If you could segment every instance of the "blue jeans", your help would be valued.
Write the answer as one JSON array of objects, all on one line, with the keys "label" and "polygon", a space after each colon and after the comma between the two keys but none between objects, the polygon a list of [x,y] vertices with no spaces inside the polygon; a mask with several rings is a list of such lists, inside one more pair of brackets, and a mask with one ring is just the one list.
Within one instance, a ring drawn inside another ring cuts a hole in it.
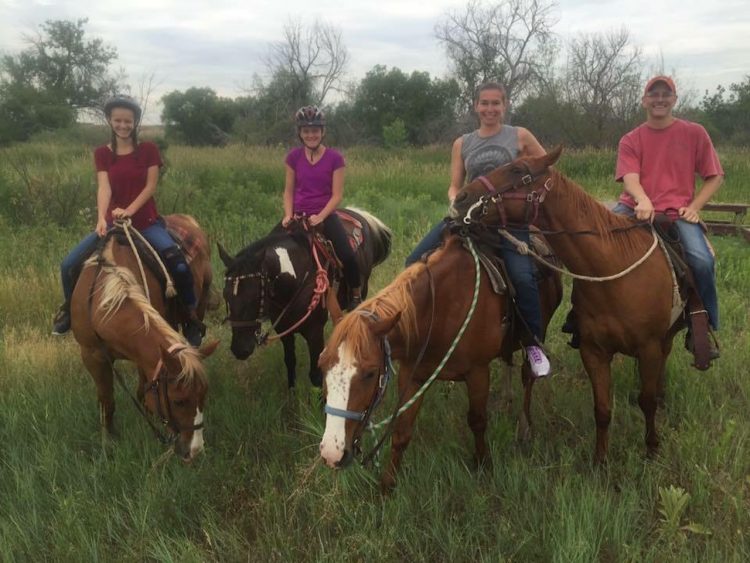
[{"label": "blue jeans", "polygon": [[[686,260],[693,274],[699,295],[708,314],[710,325],[716,331],[719,327],[719,318],[718,299],[715,281],[715,260],[711,253],[701,225],[697,223],[691,223],[680,219],[675,222],[686,256]],[[634,210],[619,202],[612,211],[629,216],[635,216]]]},{"label": "blue jeans", "polygon": [[[92,232],[83,239],[63,260],[61,264],[61,277],[65,302],[69,301],[73,292],[77,278],[76,271],[83,261],[94,251],[99,239],[96,233]],[[162,219],[140,232],[161,256],[169,248],[177,246],[167,231]]]},{"label": "blue jeans", "polygon": [[[516,304],[530,331],[539,341],[543,340],[541,307],[537,279],[537,268],[531,256],[520,254],[508,240],[502,239],[500,254],[503,260],[511,282],[516,291]],[[447,224],[442,220],[430,230],[406,259],[406,267],[419,259],[425,253],[435,249],[441,244],[443,232]],[[510,233],[523,242],[530,243],[530,234],[528,230],[509,230]],[[526,345],[530,345],[534,343],[527,340]]]}]

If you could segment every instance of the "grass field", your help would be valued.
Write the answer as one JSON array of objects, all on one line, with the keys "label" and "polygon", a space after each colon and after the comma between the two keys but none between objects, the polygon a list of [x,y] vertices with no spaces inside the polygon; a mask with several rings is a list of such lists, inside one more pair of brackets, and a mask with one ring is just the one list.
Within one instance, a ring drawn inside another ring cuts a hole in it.
[{"label": "grass field", "polygon": [[[396,491],[386,499],[379,495],[376,472],[356,466],[345,472],[331,472],[317,463],[317,447],[325,421],[303,375],[294,396],[288,395],[280,345],[264,348],[242,363],[230,356],[228,328],[220,325],[223,308],[209,316],[209,335],[223,341],[219,351],[207,361],[210,382],[205,454],[189,467],[167,458],[125,395],[117,391],[119,441],[102,443],[94,387],[81,362],[74,339],[49,337],[52,316],[60,300],[58,265],[64,254],[93,226],[94,184],[89,148],[35,143],[0,152],[0,561],[12,561],[718,561],[750,561],[750,333],[750,247],[738,238],[715,238],[722,320],[722,357],[708,373],[694,371],[679,337],[668,366],[668,402],[657,418],[663,446],[657,459],[645,459],[643,416],[631,396],[637,385],[634,361],[619,356],[614,363],[614,402],[609,465],[592,468],[594,425],[591,392],[579,358],[559,332],[566,307],[557,312],[548,340],[557,376],[534,387],[534,440],[524,446],[515,442],[515,416],[500,414],[494,389],[488,436],[495,464],[479,474],[469,467],[474,442],[465,420],[467,402],[463,385],[437,384],[427,395]],[[212,239],[234,252],[265,233],[281,216],[283,149],[232,146],[221,149],[170,148],[157,198],[161,213],[188,212],[199,220]],[[393,255],[375,273],[370,287],[380,289],[398,273],[409,250],[445,211],[449,153],[447,146],[398,152],[366,148],[349,149],[345,203],[371,210],[395,232]],[[585,151],[564,153],[559,167],[600,199],[615,199],[619,189],[612,179],[614,153]],[[728,178],[716,201],[749,201],[750,150],[720,150]],[[299,344],[300,374],[306,374],[305,353]],[[224,271],[214,255],[216,278]],[[122,365],[135,383],[134,369]]]}]

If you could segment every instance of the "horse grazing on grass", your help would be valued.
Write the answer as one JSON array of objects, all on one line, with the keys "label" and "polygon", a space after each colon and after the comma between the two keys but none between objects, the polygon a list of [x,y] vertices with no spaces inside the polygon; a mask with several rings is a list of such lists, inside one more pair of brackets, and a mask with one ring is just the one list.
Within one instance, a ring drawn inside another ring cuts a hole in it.
[{"label": "horse grazing on grass", "polygon": [[[252,354],[257,344],[266,343],[268,336],[261,333],[262,320],[270,320],[277,334],[270,339],[280,338],[283,345],[288,387],[292,390],[296,381],[296,360],[294,335],[300,333],[307,343],[310,361],[309,379],[316,388],[322,386],[322,375],[317,361],[324,345],[323,329],[328,318],[326,306],[336,318],[342,315],[337,303],[347,303],[349,289],[342,279],[337,296],[328,282],[333,274],[330,261],[320,257],[318,250],[313,248],[312,234],[298,222],[293,222],[288,230],[279,225],[267,236],[251,244],[233,257],[219,244],[220,257],[226,266],[224,296],[228,310],[228,320],[232,328],[231,350],[237,359],[244,360]],[[374,266],[383,262],[391,251],[391,232],[377,217],[358,209],[344,209],[346,216],[354,216],[360,226],[344,220],[346,230],[358,229],[361,238],[356,253],[362,280],[361,293],[363,299],[367,294],[369,277]]]},{"label": "horse grazing on grass", "polygon": [[616,352],[637,358],[641,384],[638,401],[646,422],[645,441],[649,455],[655,453],[659,443],[655,422],[657,400],[664,395],[665,367],[674,336],[682,326],[674,322],[680,307],[673,308],[673,277],[665,253],[656,249],[655,235],[648,229],[638,227],[631,219],[612,213],[575,183],[552,167],[562,152],[558,149],[544,156],[517,160],[488,174],[484,180],[477,180],[464,187],[454,201],[454,209],[468,221],[481,218],[483,222],[496,225],[508,222],[518,225],[532,222],[543,230],[556,254],[572,273],[598,278],[611,277],[609,281],[574,280],[572,300],[580,331],[580,355],[593,387],[596,428],[595,462],[605,461],[608,448],[608,431],[611,418],[610,390],[611,382],[611,361]]},{"label": "horse grazing on grass", "polygon": [[[399,361],[400,371],[398,378],[399,407],[406,404],[430,377],[456,338],[470,310],[473,299],[476,272],[473,257],[464,247],[463,238],[453,235],[447,238],[442,248],[430,255],[426,263],[418,262],[408,268],[376,296],[345,316],[335,327],[319,360],[325,375],[326,410],[327,414],[325,432],[320,445],[321,457],[330,468],[345,467],[356,452],[362,433],[385,390],[390,356]],[[487,419],[487,403],[490,385],[489,363],[500,355],[509,363],[512,353],[520,344],[511,333],[507,297],[494,292],[485,271],[481,269],[476,306],[463,334],[439,375],[440,380],[466,381],[469,400],[468,422],[475,439],[474,460],[480,465],[489,461],[489,453],[485,438]],[[393,426],[391,456],[381,479],[381,486],[385,492],[393,487],[402,456],[411,439],[413,426],[423,398],[421,394],[413,404],[397,418]],[[562,286],[558,275],[540,279],[539,289],[545,327],[562,297]],[[533,380],[527,363],[522,369],[525,392],[522,423],[530,425],[530,405]]]},{"label": "horse grazing on grass", "polygon": [[[139,376],[137,395],[141,403],[167,426],[169,438],[160,435],[164,441],[174,441],[174,451],[185,461],[189,461],[202,451],[204,443],[202,430],[207,384],[202,359],[215,351],[218,341],[196,350],[174,328],[178,321],[164,296],[160,280],[148,269],[144,269],[150,300],[146,296],[136,256],[130,246],[119,242],[114,229],[109,233],[100,251],[86,262],[76,284],[71,303],[71,322],[73,334],[80,346],[82,360],[96,384],[103,430],[109,435],[114,434],[114,397],[113,393],[114,359],[127,359],[137,364]],[[167,216],[167,225],[174,227],[194,243],[192,266],[196,284],[196,294],[204,300],[208,295],[211,277],[205,237],[195,221],[187,216]],[[200,315],[205,311],[206,303],[202,302],[197,309]]]}]

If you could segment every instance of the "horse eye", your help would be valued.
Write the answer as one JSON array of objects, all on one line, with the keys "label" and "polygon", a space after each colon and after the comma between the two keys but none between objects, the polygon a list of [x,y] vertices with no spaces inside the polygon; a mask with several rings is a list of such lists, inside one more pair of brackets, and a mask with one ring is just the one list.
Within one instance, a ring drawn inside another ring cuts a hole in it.
[{"label": "horse eye", "polygon": [[187,406],[189,401],[186,399],[178,399],[180,400],[175,400],[173,401],[173,405],[177,407],[182,407]]},{"label": "horse eye", "polygon": [[371,379],[377,375],[377,371],[368,371],[363,374],[363,378],[367,380]]}]

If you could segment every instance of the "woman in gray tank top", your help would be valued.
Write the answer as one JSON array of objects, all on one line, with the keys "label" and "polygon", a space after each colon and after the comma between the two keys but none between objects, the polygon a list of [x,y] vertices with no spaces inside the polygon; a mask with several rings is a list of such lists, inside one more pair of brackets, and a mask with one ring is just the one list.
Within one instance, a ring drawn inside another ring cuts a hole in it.
[{"label": "woman in gray tank top", "polygon": [[[480,123],[479,129],[458,138],[453,145],[451,155],[451,181],[448,190],[448,197],[451,203],[465,183],[523,156],[539,156],[545,154],[545,150],[530,131],[524,128],[505,125],[504,120],[507,103],[504,87],[496,83],[486,83],[478,89],[474,107]],[[533,374],[538,377],[548,376],[551,370],[549,361],[539,344],[544,338],[541,319],[541,309],[536,278],[536,268],[530,256],[519,254],[507,240],[503,239],[501,253],[512,283],[516,290],[516,303],[531,333],[524,343],[528,360]],[[406,259],[407,266],[440,246],[446,223],[441,221],[424,238]],[[529,242],[529,231],[512,231],[517,238]]]}]

